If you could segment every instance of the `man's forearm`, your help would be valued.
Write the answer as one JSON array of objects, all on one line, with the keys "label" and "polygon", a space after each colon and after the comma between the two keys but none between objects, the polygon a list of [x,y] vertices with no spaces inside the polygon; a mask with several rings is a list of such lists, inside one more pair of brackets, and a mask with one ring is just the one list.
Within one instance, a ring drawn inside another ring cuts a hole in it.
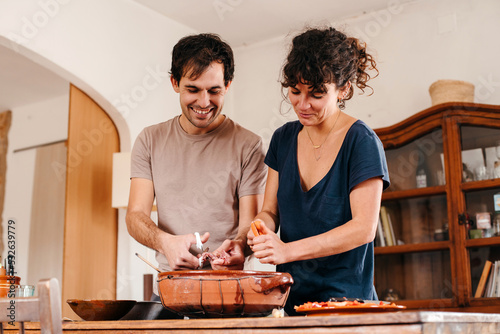
[{"label": "man's forearm", "polygon": [[158,228],[158,226],[152,221],[150,217],[141,212],[129,212],[126,216],[126,220],[128,232],[135,240],[144,245],[157,251],[162,252],[161,245],[160,237],[164,232]]}]

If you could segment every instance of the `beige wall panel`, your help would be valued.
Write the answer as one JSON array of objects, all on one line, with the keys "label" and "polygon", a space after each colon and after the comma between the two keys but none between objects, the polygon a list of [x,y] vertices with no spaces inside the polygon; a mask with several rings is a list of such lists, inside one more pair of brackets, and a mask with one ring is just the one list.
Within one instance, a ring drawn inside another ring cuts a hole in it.
[{"label": "beige wall panel", "polygon": [[28,263],[28,270],[25,283],[36,284],[40,279],[56,277],[61,284],[62,277],[65,198],[65,174],[62,174],[61,167],[66,165],[66,158],[67,150],[65,142],[59,143],[38,148],[36,153],[30,229]]}]

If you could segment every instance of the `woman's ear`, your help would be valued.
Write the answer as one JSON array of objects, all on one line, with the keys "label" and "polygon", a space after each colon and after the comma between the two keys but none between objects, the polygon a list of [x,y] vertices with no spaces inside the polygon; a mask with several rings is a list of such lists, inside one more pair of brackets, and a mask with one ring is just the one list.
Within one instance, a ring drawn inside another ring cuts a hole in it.
[{"label": "woman's ear", "polygon": [[345,85],[339,92],[339,94],[338,99],[343,100],[348,94],[351,87],[351,83],[349,80]]}]

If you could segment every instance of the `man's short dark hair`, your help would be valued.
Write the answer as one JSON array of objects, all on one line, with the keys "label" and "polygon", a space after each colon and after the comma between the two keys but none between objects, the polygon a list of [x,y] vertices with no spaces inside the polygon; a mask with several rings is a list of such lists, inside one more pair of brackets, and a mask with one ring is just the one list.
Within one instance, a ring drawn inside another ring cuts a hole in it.
[{"label": "man's short dark hair", "polygon": [[224,81],[226,86],[232,81],[234,74],[234,62],[233,53],[231,47],[216,34],[212,34],[204,33],[205,34],[192,35],[182,38],[174,47],[172,53],[172,61],[170,73],[175,80],[179,83],[183,76],[189,75],[189,79],[197,79],[208,67],[214,61],[222,64],[224,68]]}]

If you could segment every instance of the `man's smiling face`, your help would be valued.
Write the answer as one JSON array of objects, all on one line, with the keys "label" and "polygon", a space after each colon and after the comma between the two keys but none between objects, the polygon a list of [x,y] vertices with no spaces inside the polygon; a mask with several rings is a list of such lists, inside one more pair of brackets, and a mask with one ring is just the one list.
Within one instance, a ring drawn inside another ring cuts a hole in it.
[{"label": "man's smiling face", "polygon": [[198,78],[194,79],[189,78],[190,70],[183,76],[179,82],[172,78],[171,79],[174,90],[180,95],[180,102],[182,113],[180,120],[180,124],[185,131],[190,134],[202,134],[210,132],[219,126],[225,118],[221,114],[224,101],[224,97],[230,85],[224,86],[224,69],[223,65],[217,62],[213,62]]}]

